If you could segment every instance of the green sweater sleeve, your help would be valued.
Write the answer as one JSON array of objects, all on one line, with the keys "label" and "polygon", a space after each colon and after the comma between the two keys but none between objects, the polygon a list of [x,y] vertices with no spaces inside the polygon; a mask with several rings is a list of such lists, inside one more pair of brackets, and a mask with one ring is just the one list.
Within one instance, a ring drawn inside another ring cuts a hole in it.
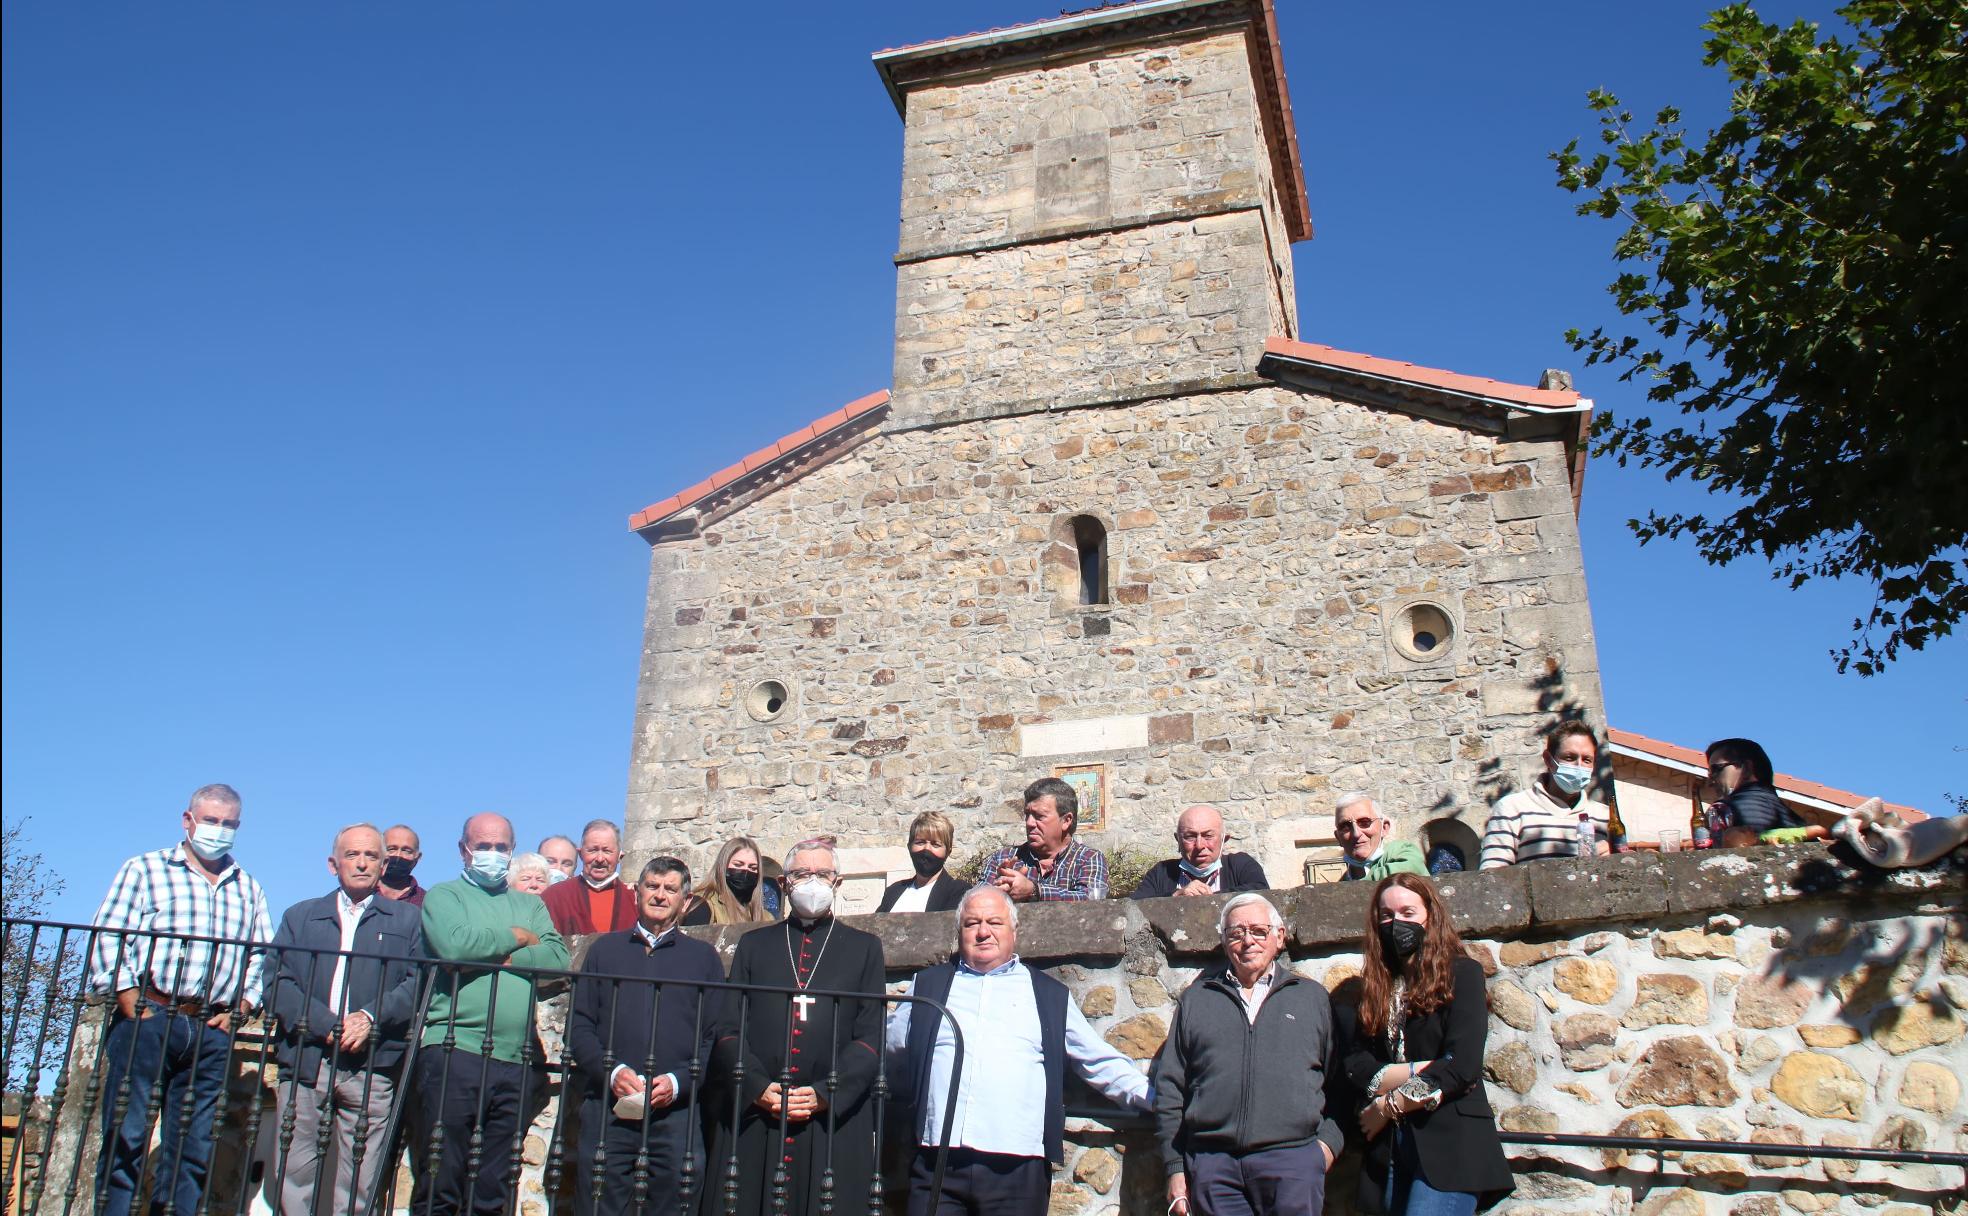
[{"label": "green sweater sleeve", "polygon": [[532,905],[524,910],[524,926],[539,938],[538,944],[512,951],[510,965],[516,967],[550,970],[564,970],[568,968],[570,953],[564,939],[555,929],[543,902],[535,898],[523,902]]},{"label": "green sweater sleeve", "polygon": [[428,889],[423,907],[423,925],[427,949],[433,957],[447,961],[489,963],[501,962],[516,949],[517,943],[510,929],[494,915],[486,915],[496,909],[503,912],[499,901],[491,899],[469,900],[454,884],[446,883]]}]

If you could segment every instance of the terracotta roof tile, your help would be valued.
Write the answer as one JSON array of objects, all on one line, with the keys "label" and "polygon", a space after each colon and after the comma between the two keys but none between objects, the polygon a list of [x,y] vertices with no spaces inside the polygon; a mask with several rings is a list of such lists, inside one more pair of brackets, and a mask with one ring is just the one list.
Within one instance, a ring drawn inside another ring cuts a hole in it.
[{"label": "terracotta roof tile", "polygon": [[1547,411],[1571,411],[1590,408],[1590,402],[1574,390],[1545,389],[1413,364],[1308,342],[1273,336],[1266,341],[1266,356],[1405,382],[1410,384]]},{"label": "terracotta roof tile", "polygon": [[[1609,727],[1606,733],[1608,742],[1678,763],[1706,768],[1707,760],[1703,751],[1660,741],[1636,733]],[[1779,790],[1826,802],[1849,809],[1857,806],[1866,800],[1866,796],[1778,772],[1775,776],[1775,785]],[[1887,808],[1909,821],[1929,818],[1924,812],[1907,805],[1886,803]]]},{"label": "terracotta roof tile", "polygon": [[630,531],[640,531],[687,508],[737,480],[788,456],[860,417],[887,404],[890,394],[884,389],[857,399],[843,407],[718,471],[705,480],[632,514],[629,520]]}]

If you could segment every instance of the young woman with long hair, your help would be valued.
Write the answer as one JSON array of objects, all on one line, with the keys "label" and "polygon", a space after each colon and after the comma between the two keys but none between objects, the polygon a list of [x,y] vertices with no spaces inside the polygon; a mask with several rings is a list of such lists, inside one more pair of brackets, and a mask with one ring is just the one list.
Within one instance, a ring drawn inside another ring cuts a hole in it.
[{"label": "young woman with long hair", "polygon": [[687,925],[738,923],[768,923],[778,919],[763,900],[762,854],[754,840],[748,837],[734,837],[722,847],[708,875],[692,892],[696,902],[683,916],[681,923]]},{"label": "young woman with long hair", "polygon": [[1378,883],[1369,904],[1358,1003],[1335,1002],[1335,1027],[1344,1075],[1365,1102],[1359,1121],[1368,1145],[1356,1206],[1361,1212],[1403,1216],[1466,1216],[1506,1195],[1514,1186],[1482,1082],[1489,1011],[1483,969],[1465,954],[1448,910],[1430,878],[1401,872]]}]

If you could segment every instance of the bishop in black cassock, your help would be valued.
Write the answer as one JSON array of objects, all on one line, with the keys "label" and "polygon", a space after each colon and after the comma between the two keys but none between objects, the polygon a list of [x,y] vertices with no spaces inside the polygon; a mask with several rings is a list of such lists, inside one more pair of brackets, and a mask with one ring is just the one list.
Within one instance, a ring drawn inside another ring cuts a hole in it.
[{"label": "bishop in black cassock", "polygon": [[[722,1085],[710,1108],[712,1149],[699,1205],[701,1216],[815,1216],[868,1216],[876,1156],[873,1092],[880,1060],[885,969],[880,939],[836,922],[829,911],[802,917],[796,908],[784,922],[753,930],[738,941],[729,979],[735,984],[767,986],[777,991],[732,992],[720,1022],[711,1073]],[[797,845],[788,858],[788,878],[808,867],[833,875],[832,849],[802,851]],[[807,996],[801,989],[867,993],[868,999]],[[742,1061],[742,1079],[735,1082],[737,1117],[733,1124],[734,1073]],[[813,1106],[807,1090],[822,1103],[808,1118],[797,1117]],[[784,1113],[772,1113],[775,1096],[784,1100]]]}]

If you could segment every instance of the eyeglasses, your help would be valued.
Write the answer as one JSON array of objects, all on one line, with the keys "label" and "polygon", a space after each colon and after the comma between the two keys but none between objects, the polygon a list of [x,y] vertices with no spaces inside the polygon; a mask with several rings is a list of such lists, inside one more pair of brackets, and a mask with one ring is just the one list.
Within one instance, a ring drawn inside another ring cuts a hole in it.
[{"label": "eyeglasses", "polygon": [[794,869],[786,871],[785,876],[790,884],[796,884],[805,880],[817,878],[831,881],[836,877],[837,871],[830,869],[819,870],[815,869]]},{"label": "eyeglasses", "polygon": [[1224,933],[1225,940],[1229,942],[1257,941],[1267,938],[1275,931],[1273,927],[1267,925],[1258,927],[1242,926],[1229,929]]},{"label": "eyeglasses", "polygon": [[1717,762],[1709,767],[1708,773],[1711,777],[1719,776],[1724,770],[1741,767],[1733,762]]}]

